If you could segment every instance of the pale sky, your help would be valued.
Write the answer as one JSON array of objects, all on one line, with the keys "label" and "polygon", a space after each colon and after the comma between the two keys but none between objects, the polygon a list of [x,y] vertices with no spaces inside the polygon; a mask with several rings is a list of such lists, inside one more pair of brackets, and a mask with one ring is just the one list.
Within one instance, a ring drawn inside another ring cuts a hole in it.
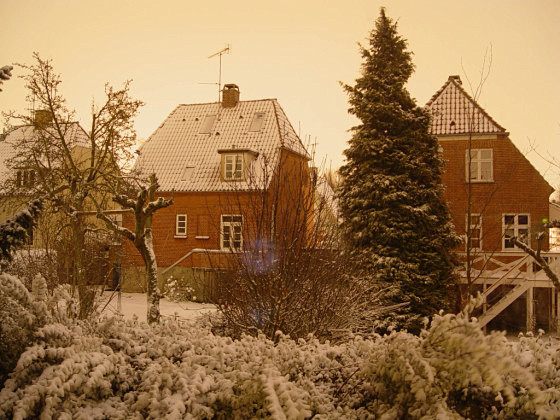
[{"label": "pale sky", "polygon": [[[222,82],[239,84],[242,100],[277,98],[301,138],[317,142],[316,160],[336,168],[343,163],[343,153],[350,135],[347,130],[357,122],[347,111],[347,97],[338,82],[352,83],[359,73],[361,58],[357,43],[365,42],[383,5],[389,17],[398,20],[399,34],[407,39],[416,69],[407,87],[420,105],[424,105],[452,74],[460,74],[468,91],[465,73],[476,85],[486,52],[492,50],[492,65],[479,102],[492,117],[510,132],[510,137],[521,151],[528,152],[533,144],[541,154],[560,158],[560,0],[460,0],[384,0],[311,0],[270,1],[266,0],[191,0],[131,1],[109,0],[0,0],[0,66],[17,62],[30,63],[33,51],[54,60],[55,70],[63,76],[62,90],[86,130],[92,98],[102,101],[105,81],[116,85],[133,78],[133,96],[146,102],[135,122],[139,138],[147,138],[178,104],[217,101],[217,85],[218,77],[218,58],[206,58],[230,44],[232,53],[222,56]],[[2,85],[0,111],[26,109],[24,83],[15,77],[22,72],[16,68],[14,77]],[[552,168],[532,151],[527,157],[554,187],[560,186],[560,170]]]}]

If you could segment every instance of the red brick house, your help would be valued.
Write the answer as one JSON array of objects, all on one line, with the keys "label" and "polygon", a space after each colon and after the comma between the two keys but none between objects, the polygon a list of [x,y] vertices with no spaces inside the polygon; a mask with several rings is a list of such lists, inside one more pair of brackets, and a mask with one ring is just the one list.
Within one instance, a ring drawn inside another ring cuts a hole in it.
[{"label": "red brick house", "polygon": [[[308,221],[300,209],[307,203],[306,189],[310,181],[309,155],[276,99],[240,101],[238,86],[225,84],[222,102],[179,105],[141,147],[135,168],[145,175],[156,173],[159,184],[158,195],[174,199],[174,205],[156,212],[153,221],[153,239],[161,283],[172,275],[198,284],[197,296],[211,299],[208,285],[214,271],[229,268],[236,252],[268,246],[274,237],[277,241],[288,225],[293,227],[295,218],[303,227]],[[125,250],[129,255],[123,267],[123,287],[127,290],[140,290],[143,286],[141,279],[142,262],[138,253],[128,243]]]},{"label": "red brick house", "polygon": [[[457,232],[464,240],[460,253],[469,264],[461,272],[462,291],[481,292],[487,301],[478,320],[491,328],[505,329],[540,328],[548,330],[557,328],[560,294],[528,256],[515,246],[512,240],[514,236],[536,249],[538,245],[536,235],[546,229],[542,226],[549,218],[549,197],[554,190],[510,140],[509,133],[490,116],[463,88],[459,76],[450,76],[446,83],[433,96],[426,106],[432,115],[431,131],[438,137],[445,166],[443,178],[445,194]],[[560,253],[547,253],[549,259],[559,261]],[[548,241],[544,240],[542,250],[548,250]]]}]

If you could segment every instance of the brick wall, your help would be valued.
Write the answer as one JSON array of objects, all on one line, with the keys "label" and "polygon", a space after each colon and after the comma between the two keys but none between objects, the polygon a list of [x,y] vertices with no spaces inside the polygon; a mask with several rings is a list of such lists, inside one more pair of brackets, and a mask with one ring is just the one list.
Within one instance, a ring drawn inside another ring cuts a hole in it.
[{"label": "brick wall", "polygon": [[[549,197],[553,189],[515,146],[507,136],[478,136],[472,139],[472,149],[493,149],[493,182],[471,183],[472,213],[482,214],[482,241],[483,251],[502,251],[502,220],[504,213],[530,213],[530,224],[531,246],[536,247],[535,234],[543,230],[542,220],[549,217]],[[459,235],[465,235],[468,184],[466,180],[465,157],[469,142],[468,137],[457,137],[453,138],[439,138],[443,151],[442,156],[445,161],[443,180],[445,187],[445,197],[449,204],[454,224]],[[459,250],[465,250],[464,243]]]},{"label": "brick wall", "polygon": [[[293,225],[291,220],[296,217],[301,217],[301,212],[296,215],[292,212],[304,206],[298,202],[309,188],[309,172],[306,159],[288,151],[283,151],[281,162],[282,170],[276,173],[270,184],[271,188],[265,197],[261,192],[174,193],[174,205],[157,211],[153,218],[153,241],[158,267],[168,267],[194,249],[203,249],[213,251],[220,250],[221,215],[242,215],[244,248],[253,248],[265,245],[265,241],[270,240],[270,232],[287,229],[283,225]],[[214,252],[193,254],[179,264],[182,266],[216,268],[224,268],[231,267],[234,258],[227,251],[222,254]],[[130,241],[124,241],[123,249],[125,255],[123,265],[143,265],[142,258]],[[178,214],[187,214],[187,237],[176,237],[176,218]],[[132,215],[126,214],[122,223],[132,229],[133,221]],[[278,220],[274,223],[269,219],[274,205]],[[170,193],[157,194],[166,198],[172,198]],[[304,222],[297,224],[306,226]]]}]

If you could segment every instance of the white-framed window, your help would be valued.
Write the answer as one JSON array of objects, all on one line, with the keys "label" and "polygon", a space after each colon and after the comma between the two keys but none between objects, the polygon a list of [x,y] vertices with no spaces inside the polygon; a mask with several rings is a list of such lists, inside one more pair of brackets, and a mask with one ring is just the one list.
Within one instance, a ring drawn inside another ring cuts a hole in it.
[{"label": "white-framed window", "polygon": [[221,247],[222,250],[227,250],[240,251],[243,246],[243,240],[242,231],[243,217],[240,215],[221,215],[221,233],[220,237]]},{"label": "white-framed window", "polygon": [[466,246],[471,249],[475,249],[479,250],[482,249],[482,215],[480,214],[472,213],[470,216],[470,224],[468,214],[466,217],[466,238],[467,236]]},{"label": "white-framed window", "polygon": [[[470,149],[470,160],[469,157],[469,151],[467,148],[465,155],[465,159],[466,177],[467,181],[476,182],[493,182],[493,149]],[[469,174],[469,159],[470,161],[470,177]]]},{"label": "white-framed window", "polygon": [[243,179],[243,154],[226,154],[223,156],[224,160],[224,180],[239,180]]},{"label": "white-framed window", "polygon": [[530,226],[530,218],[529,214],[503,214],[502,218],[503,230],[503,250],[512,249],[517,249],[512,240],[514,236],[520,241],[530,246],[530,240],[529,236],[530,232],[529,228]]},{"label": "white-framed window", "polygon": [[186,238],[187,234],[187,215],[185,214],[176,214],[175,237]]}]

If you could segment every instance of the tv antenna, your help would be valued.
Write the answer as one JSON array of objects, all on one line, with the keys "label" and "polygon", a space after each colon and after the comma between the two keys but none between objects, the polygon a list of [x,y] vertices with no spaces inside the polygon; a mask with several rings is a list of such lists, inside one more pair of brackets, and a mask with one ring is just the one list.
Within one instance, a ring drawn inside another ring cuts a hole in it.
[{"label": "tv antenna", "polygon": [[221,50],[209,56],[208,59],[212,58],[216,56],[219,56],[219,78],[218,83],[199,83],[202,84],[217,84],[218,86],[218,102],[220,102],[221,98],[221,77],[222,59],[222,55],[227,54],[225,53],[229,54],[231,49],[230,44],[227,44],[227,46]]}]

